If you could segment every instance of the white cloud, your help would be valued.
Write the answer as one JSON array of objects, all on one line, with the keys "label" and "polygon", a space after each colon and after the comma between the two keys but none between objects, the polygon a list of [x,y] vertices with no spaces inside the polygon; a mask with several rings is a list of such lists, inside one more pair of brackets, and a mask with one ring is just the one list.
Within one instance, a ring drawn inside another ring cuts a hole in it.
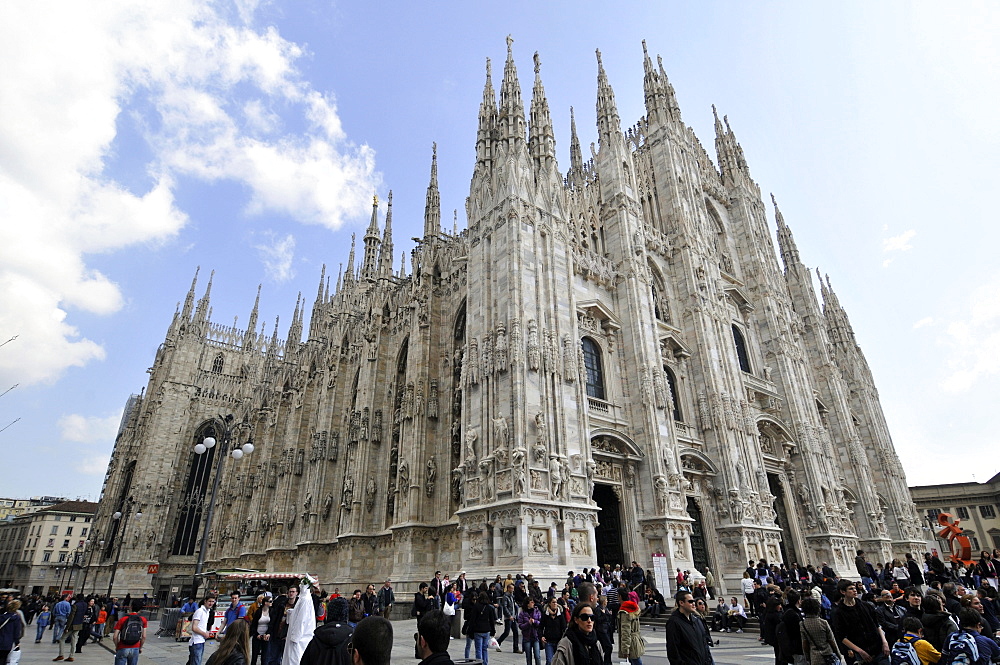
[{"label": "white cloud", "polygon": [[[20,335],[17,351],[0,353],[0,381],[26,384],[56,380],[64,369],[104,358],[103,348],[72,324],[72,309],[105,316],[120,309],[123,299],[117,283],[87,265],[87,254],[116,251],[137,243],[161,242],[176,235],[188,218],[175,202],[176,176],[235,181],[248,186],[248,212],[279,211],[304,222],[338,228],[346,218],[365,214],[368,195],[379,185],[371,149],[347,142],[332,95],[311,88],[295,68],[303,48],[282,38],[275,28],[256,30],[250,26],[258,1],[238,0],[235,9],[193,0],[131,2],[122,1],[93,4],[46,2],[0,4],[0,61],[5,64],[0,83],[0,254],[0,333]],[[116,126],[121,116],[137,121],[147,143],[146,191],[133,191],[115,179],[111,161],[122,147]],[[306,132],[283,133],[282,114],[296,116],[307,124]]]},{"label": "white cloud", "polygon": [[68,414],[60,418],[57,424],[59,428],[62,440],[80,443],[109,443],[114,441],[120,424],[123,413],[119,412],[106,417],[85,416],[78,414]]},{"label": "white cloud", "polygon": [[883,239],[883,253],[898,252],[907,251],[913,248],[910,242],[917,233],[913,228],[904,232],[899,235]]},{"label": "white cloud", "polygon": [[983,379],[1000,374],[1000,354],[996,353],[1000,345],[1000,276],[996,276],[974,292],[967,305],[967,316],[950,322],[945,329],[947,337],[942,341],[951,351],[947,361],[949,372],[941,385],[946,391],[957,393],[967,392]]},{"label": "white cloud", "polygon": [[933,317],[926,317],[921,319],[913,324],[913,329],[918,329],[926,326],[933,325],[934,321]]},{"label": "white cloud", "polygon": [[259,244],[255,246],[264,265],[267,276],[277,282],[285,282],[294,277],[293,263],[296,240],[291,234],[278,239],[272,231],[267,234],[270,244]]},{"label": "white cloud", "polygon": [[93,455],[85,456],[79,459],[75,466],[75,470],[80,474],[92,476],[103,476],[106,474],[110,460],[110,455]]}]

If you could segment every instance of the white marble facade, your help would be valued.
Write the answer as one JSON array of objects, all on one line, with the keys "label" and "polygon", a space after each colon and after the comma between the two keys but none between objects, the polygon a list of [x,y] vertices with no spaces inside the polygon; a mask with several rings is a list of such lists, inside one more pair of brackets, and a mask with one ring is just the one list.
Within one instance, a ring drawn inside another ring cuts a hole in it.
[{"label": "white marble facade", "polygon": [[[335,285],[323,274],[307,325],[303,299],[283,341],[259,328],[256,303],[245,331],[208,321],[210,289],[196,302],[194,283],[154,359],[147,389],[131,411],[109,466],[97,527],[105,536],[115,529],[109,518],[127,495],[142,503],[144,519],[126,534],[116,588],[149,588],[148,563],[160,564],[155,583],[167,584],[192,572],[211,473],[198,468],[192,445],[210,432],[215,414],[235,414],[238,438],[252,434],[257,451],[240,461],[226,459],[206,555],[208,565],[306,569],[329,581],[428,580],[436,569],[479,576],[528,570],[547,580],[610,558],[649,563],[654,552],[666,553],[671,568],[708,564],[733,584],[749,559],[827,561],[847,573],[859,545],[875,560],[920,548],[919,525],[867,363],[828,279],[813,280],[775,203],[779,262],[760,192],[728,121],[716,119],[715,163],[685,124],[663,67],[644,56],[646,116],[624,131],[598,52],[597,144],[585,161],[572,120],[569,169],[557,168],[553,127],[536,56],[534,88],[526,114],[509,43],[497,104],[488,64],[464,231],[448,232],[441,227],[435,150],[422,235],[401,270],[393,270],[392,201],[376,204],[355,266],[355,249]],[[111,559],[97,555],[94,562],[105,580]]]}]

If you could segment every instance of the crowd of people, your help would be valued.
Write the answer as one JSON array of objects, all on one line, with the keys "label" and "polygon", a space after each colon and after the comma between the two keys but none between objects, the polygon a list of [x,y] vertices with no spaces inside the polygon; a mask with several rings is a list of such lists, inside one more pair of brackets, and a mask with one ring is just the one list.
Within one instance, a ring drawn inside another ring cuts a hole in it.
[{"label": "crowd of people", "polygon": [[[749,562],[741,581],[741,596],[718,594],[713,573],[676,570],[674,608],[665,624],[667,655],[671,665],[710,665],[715,632],[744,632],[751,616],[760,622],[759,642],[772,648],[776,665],[830,665],[841,660],[882,665],[975,664],[1000,663],[999,552],[983,551],[975,564],[947,566],[932,553],[874,565],[858,550],[853,573],[843,578],[829,566]],[[451,640],[465,638],[464,656],[489,664],[489,656],[509,639],[514,653],[523,653],[527,664],[563,665],[610,665],[614,657],[640,665],[647,645],[640,631],[640,615],[656,617],[667,611],[665,598],[636,561],[630,567],[610,566],[569,573],[562,585],[552,582],[545,590],[531,574],[500,576],[475,584],[461,571],[454,580],[438,572],[414,594],[410,616],[417,621],[414,652],[423,665],[449,665]],[[247,605],[235,591],[221,620],[214,610],[217,596],[210,592],[198,604],[187,598],[180,610],[192,619],[188,665],[202,665],[205,641],[214,637],[220,644],[206,665],[388,665],[392,642],[392,625],[388,620],[396,601],[391,579],[376,590],[374,583],[345,596],[336,588],[329,594],[316,584],[301,586],[310,593],[303,599],[297,586],[261,592]],[[145,600],[76,597],[12,599],[0,595],[0,663],[18,645],[34,621],[38,644],[48,628],[60,652],[54,660],[71,662],[88,642],[111,636],[116,646],[116,665],[135,665],[146,638],[146,620],[140,613]]]},{"label": "crowd of people", "polygon": [[776,665],[826,665],[841,660],[888,665],[915,665],[962,663],[981,665],[1000,662],[1000,603],[998,597],[997,552],[982,551],[979,561],[970,566],[956,565],[946,566],[936,554],[925,553],[921,562],[911,554],[882,564],[870,563],[862,550],[857,551],[852,579],[842,578],[825,562],[818,570],[810,566],[769,566],[766,561],[749,562],[742,581],[743,602],[732,596],[728,603],[722,598],[712,614],[703,618],[712,630],[741,629],[746,623],[745,613],[760,618],[760,641],[773,648]]}]

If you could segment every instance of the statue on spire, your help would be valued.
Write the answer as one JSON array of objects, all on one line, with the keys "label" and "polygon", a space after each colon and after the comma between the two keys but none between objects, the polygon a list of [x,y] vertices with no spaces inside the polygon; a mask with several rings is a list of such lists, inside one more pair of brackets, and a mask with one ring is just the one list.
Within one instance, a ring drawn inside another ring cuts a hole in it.
[{"label": "statue on spire", "polygon": [[508,34],[506,38],[507,48],[509,54],[513,53],[512,52],[512,45],[514,41],[513,37],[509,34]]},{"label": "statue on spire", "polygon": [[537,76],[540,72],[540,59],[539,54],[536,50],[533,56],[534,66],[534,72]]}]

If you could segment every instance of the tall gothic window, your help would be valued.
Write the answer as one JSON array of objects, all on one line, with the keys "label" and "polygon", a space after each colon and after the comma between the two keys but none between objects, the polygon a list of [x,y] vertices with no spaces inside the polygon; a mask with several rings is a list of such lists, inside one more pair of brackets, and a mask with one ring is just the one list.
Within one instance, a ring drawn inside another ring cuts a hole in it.
[{"label": "tall gothic window", "polygon": [[601,350],[595,341],[588,337],[582,338],[582,345],[586,375],[586,391],[588,396],[599,399],[605,399],[605,387],[603,373],[601,354]]},{"label": "tall gothic window", "polygon": [[663,370],[669,387],[672,400],[672,415],[674,420],[681,423],[683,420],[680,405],[680,400],[677,388],[677,384],[675,376],[671,369],[664,365]]},{"label": "tall gothic window", "polygon": [[[184,488],[182,507],[177,524],[171,551],[172,555],[192,556],[198,543],[205,505],[205,500],[216,452],[222,447],[221,442],[200,455],[192,451],[190,455],[191,464]],[[201,443],[207,436],[218,437],[213,424],[207,422],[194,436],[194,443]]]},{"label": "tall gothic window", "polygon": [[743,372],[751,373],[751,368],[746,343],[743,334],[734,323],[732,329],[734,343],[738,358],[740,367]]},{"label": "tall gothic window", "polygon": [[212,368],[212,373],[217,374],[223,374],[225,359],[223,354],[219,353],[213,361]]}]

